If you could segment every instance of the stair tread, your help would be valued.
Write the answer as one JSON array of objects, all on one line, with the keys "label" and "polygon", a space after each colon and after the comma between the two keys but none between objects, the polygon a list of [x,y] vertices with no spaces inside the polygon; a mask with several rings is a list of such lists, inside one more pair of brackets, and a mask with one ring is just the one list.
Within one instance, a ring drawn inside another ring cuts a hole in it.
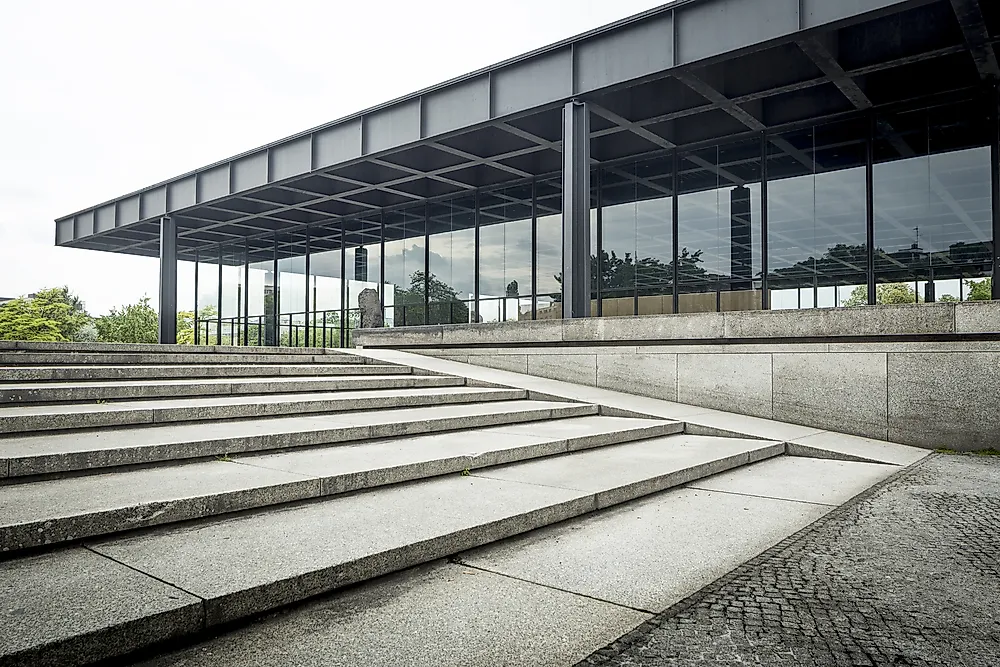
[{"label": "stair tread", "polygon": [[[137,527],[314,497],[534,457],[565,452],[567,447],[589,446],[587,436],[600,436],[613,442],[663,435],[678,424],[661,420],[595,416],[588,416],[552,421],[509,425],[274,453],[239,455],[230,463],[211,461],[178,463],[165,466],[4,486],[0,486],[0,551],[23,548]],[[240,492],[267,489],[259,498],[239,497]]]},{"label": "stair tread", "polygon": [[502,412],[509,413],[577,407],[582,404],[521,399],[509,401],[446,405],[437,405],[408,408],[258,419],[176,424],[144,425],[108,431],[66,432],[51,434],[34,434],[0,438],[0,459],[149,446],[220,440],[220,439],[275,435],[341,428],[352,428],[377,424],[400,424],[416,420],[427,420],[448,417],[465,417]]},{"label": "stair tread", "polygon": [[[243,515],[157,528],[142,533],[90,542],[87,549],[116,561],[116,568],[104,563],[80,577],[81,548],[69,548],[4,564],[11,575],[0,580],[5,599],[18,600],[19,609],[0,626],[0,645],[10,650],[27,650],[41,641],[68,641],[94,629],[119,626],[126,620],[149,619],[155,629],[176,635],[191,633],[192,608],[202,607],[206,626],[214,626],[331,590],[569,518],[780,453],[780,443],[687,435],[678,435],[578,452],[559,457],[561,473],[544,482],[547,459],[518,463],[465,476],[451,475]],[[145,609],[123,608],[119,580],[128,568],[148,575]],[[164,590],[164,582],[186,593]],[[73,625],[63,622],[69,612],[75,617]],[[136,648],[134,631],[126,648]],[[154,620],[152,607],[165,609]],[[204,602],[191,601],[187,593],[200,597]]]}]

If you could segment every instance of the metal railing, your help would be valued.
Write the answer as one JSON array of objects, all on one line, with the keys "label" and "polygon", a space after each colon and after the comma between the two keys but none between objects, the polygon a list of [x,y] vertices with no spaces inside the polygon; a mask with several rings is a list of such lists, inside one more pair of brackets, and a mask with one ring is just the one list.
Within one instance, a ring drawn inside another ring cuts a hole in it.
[{"label": "metal railing", "polygon": [[[261,315],[196,318],[194,324],[195,344],[214,344],[244,346],[273,346],[325,348],[352,347],[353,330],[360,328],[361,312],[359,308],[352,308]],[[395,304],[384,309],[384,326],[391,327],[468,323],[476,321],[474,299],[413,304]],[[480,297],[480,312],[491,312],[490,321],[505,321],[521,319],[526,315],[517,304],[519,297]]]}]

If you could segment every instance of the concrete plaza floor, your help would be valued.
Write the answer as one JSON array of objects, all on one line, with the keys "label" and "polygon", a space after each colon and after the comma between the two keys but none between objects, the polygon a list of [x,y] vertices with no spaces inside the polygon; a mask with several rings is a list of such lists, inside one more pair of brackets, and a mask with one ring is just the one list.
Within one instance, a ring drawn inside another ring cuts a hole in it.
[{"label": "concrete plaza floor", "polygon": [[814,666],[838,665],[993,666],[1000,664],[1000,457],[937,455],[904,470],[760,555],[581,662],[580,666],[690,667],[707,665]]}]

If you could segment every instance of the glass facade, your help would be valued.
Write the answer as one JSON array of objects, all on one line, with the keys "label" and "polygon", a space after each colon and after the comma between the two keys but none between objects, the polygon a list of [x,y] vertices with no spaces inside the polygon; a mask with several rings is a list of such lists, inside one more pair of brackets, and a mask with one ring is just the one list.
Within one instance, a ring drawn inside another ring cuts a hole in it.
[{"label": "glass facade", "polygon": [[[994,250],[991,129],[996,130],[983,99],[960,99],[919,107],[845,115],[833,120],[738,136],[725,142],[685,147],[602,164],[592,172],[592,314],[603,316],[837,307],[865,304],[962,300],[983,293],[981,281],[991,277]],[[386,327],[560,318],[562,258],[561,175],[553,175],[310,226],[200,253],[195,276],[199,342],[333,346],[351,345],[351,331],[359,325],[358,297],[363,289],[374,289],[382,299]]]}]

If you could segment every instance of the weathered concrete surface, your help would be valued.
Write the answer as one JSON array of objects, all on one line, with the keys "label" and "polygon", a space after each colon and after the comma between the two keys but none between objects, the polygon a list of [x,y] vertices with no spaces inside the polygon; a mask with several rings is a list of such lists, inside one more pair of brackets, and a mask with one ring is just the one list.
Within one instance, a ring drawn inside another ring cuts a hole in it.
[{"label": "weathered concrete surface", "polygon": [[309,354],[251,352],[249,350],[207,354],[188,351],[185,346],[177,346],[181,351],[167,351],[147,353],[129,352],[116,353],[98,352],[61,353],[51,352],[0,352],[0,366],[19,365],[44,366],[87,365],[91,364],[106,365],[151,364],[262,364],[289,363],[294,364],[309,363],[338,364],[352,362],[342,354],[325,354],[321,348],[309,349]]},{"label": "weathered concrete surface", "polygon": [[145,645],[187,635],[198,630],[202,623],[201,603],[197,597],[82,548],[74,548],[0,563],[0,662],[5,665],[31,667],[81,665],[125,653]]},{"label": "weathered concrete surface", "polygon": [[1000,611],[995,601],[1000,587],[1000,556],[996,537],[1000,528],[1000,462],[990,457],[937,457],[929,458],[858,501],[831,512],[805,531],[783,542],[698,592],[685,606],[671,609],[589,657],[579,665],[671,667],[740,667],[748,665],[831,667],[840,665],[992,667],[1000,663]]},{"label": "weathered concrete surface", "polygon": [[317,600],[287,614],[276,614],[253,626],[227,634],[203,644],[143,663],[143,667],[256,667],[260,665],[295,665],[299,667],[355,667],[359,665],[407,665],[415,667],[507,667],[513,665],[560,667],[571,664],[648,618],[646,614],[458,565],[439,562],[378,580],[359,588]]},{"label": "weathered concrete surface", "polygon": [[699,589],[828,512],[828,508],[816,505],[703,491],[685,488],[653,496],[460,555],[461,562],[486,570],[637,609],[659,612]]},{"label": "weathered concrete surface", "polygon": [[721,474],[692,483],[691,488],[794,501],[838,506],[897,471],[898,467],[890,465],[815,459],[787,456],[768,460],[740,470]]},{"label": "weathered concrete surface", "polygon": [[[307,597],[570,518],[615,503],[622,502],[775,454],[774,445],[757,441],[691,446],[682,454],[665,438],[588,450],[563,457],[524,462],[489,470],[489,477],[478,475],[441,477],[267,512],[226,519],[209,520],[196,525],[160,528],[151,533],[96,542],[91,549],[206,599],[206,621],[210,626],[287,604]],[[223,569],[212,564],[227,563]]]},{"label": "weathered concrete surface", "polygon": [[413,388],[463,386],[465,381],[461,378],[442,376],[424,376],[401,374],[355,376],[343,375],[328,377],[254,377],[235,380],[228,378],[170,379],[107,381],[65,382],[53,382],[25,384],[0,383],[0,405],[16,405],[29,403],[113,400],[137,400],[151,398],[169,398],[209,396],[275,394],[359,390]]},{"label": "weathered concrete surface", "polygon": [[773,311],[757,310],[622,317],[544,320],[354,331],[355,344],[368,348],[413,345],[502,345],[514,342],[541,342],[623,340],[740,339],[944,334],[963,333],[992,333],[1000,331],[1000,305],[996,302],[950,303],[911,304]]},{"label": "weathered concrete surface", "polygon": [[681,432],[682,423],[595,416],[445,433],[273,454],[239,456],[226,461],[206,461],[0,487],[0,552],[135,529],[363,489],[578,450]]},{"label": "weathered concrete surface", "polygon": [[407,367],[380,365],[340,364],[323,364],[307,365],[295,364],[273,365],[268,364],[246,365],[225,365],[221,364],[195,365],[176,364],[172,365],[132,365],[118,366],[100,365],[78,366],[12,366],[0,367],[0,382],[53,381],[135,380],[151,378],[229,378],[275,376],[293,376],[300,377],[358,375],[405,375],[412,371]]},{"label": "weathered concrete surface", "polygon": [[355,441],[522,422],[597,414],[597,407],[589,404],[518,400],[341,413],[332,415],[160,425],[110,431],[73,432],[0,438],[0,476],[14,477],[181,459]]},{"label": "weathered concrete surface", "polygon": [[[950,342],[930,343],[874,343],[693,345],[572,347],[456,348],[472,364],[515,370],[523,357],[528,375],[569,382],[717,410],[924,447],[972,450],[990,447],[1000,434],[993,424],[1000,420],[1000,410],[990,401],[970,401],[968,396],[1000,394],[1000,346],[994,343]],[[518,358],[516,365],[495,361]]]},{"label": "weathered concrete surface", "polygon": [[888,391],[886,358],[884,354],[864,353],[822,353],[788,354],[772,354],[773,418],[777,420],[839,431],[850,434],[886,440],[888,423],[886,395]]},{"label": "weathered concrete surface", "polygon": [[235,396],[124,401],[104,404],[79,404],[5,407],[0,410],[0,433],[27,433],[41,431],[159,423],[254,418],[309,413],[324,413],[370,409],[381,409],[488,401],[517,400],[525,397],[520,390],[476,388],[459,386],[385,390],[366,390],[254,396]]},{"label": "weathered concrete surface", "polygon": [[[567,400],[580,400],[599,405],[606,409],[616,409],[658,417],[685,421],[690,433],[752,437],[782,441],[790,448],[798,447],[797,453],[803,453],[807,456],[832,456],[836,458],[905,465],[928,455],[928,450],[895,443],[841,434],[814,427],[791,424],[719,410],[574,384],[455,362],[399,350],[353,350],[345,352],[379,363],[401,363],[424,371],[459,375],[473,381],[500,384]],[[805,438],[817,436],[809,447]]]}]

